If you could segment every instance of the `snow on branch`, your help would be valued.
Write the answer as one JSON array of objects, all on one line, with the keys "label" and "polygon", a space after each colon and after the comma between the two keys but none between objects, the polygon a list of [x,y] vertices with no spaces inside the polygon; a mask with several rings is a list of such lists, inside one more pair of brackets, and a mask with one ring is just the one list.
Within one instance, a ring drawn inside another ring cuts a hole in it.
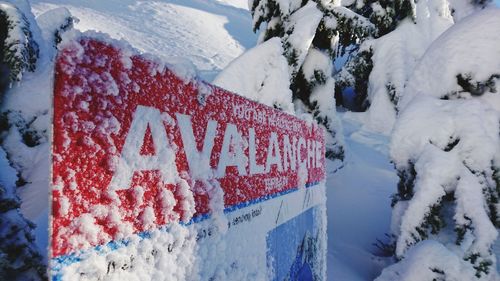
[{"label": "snow on branch", "polygon": [[7,65],[10,70],[9,77],[11,82],[20,81],[24,72],[28,71],[32,72],[36,69],[36,64],[39,54],[39,49],[38,45],[34,40],[29,21],[22,11],[13,5],[6,3],[0,3],[0,45],[1,49],[0,56],[0,63]]}]

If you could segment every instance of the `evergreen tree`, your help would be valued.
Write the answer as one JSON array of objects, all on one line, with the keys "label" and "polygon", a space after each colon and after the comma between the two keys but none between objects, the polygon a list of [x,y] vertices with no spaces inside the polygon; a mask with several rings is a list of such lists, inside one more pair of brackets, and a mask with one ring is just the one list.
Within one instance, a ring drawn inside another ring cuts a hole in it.
[{"label": "evergreen tree", "polygon": [[[347,61],[335,77],[338,95],[350,89],[354,90],[355,95],[354,99],[354,103],[350,108],[356,111],[364,111],[368,109],[370,105],[370,101],[368,98],[368,87],[369,77],[373,67],[373,50],[371,40],[379,38],[395,30],[399,23],[407,18],[416,21],[416,5],[414,0],[383,0],[381,1],[352,1],[346,7],[358,15],[367,19],[373,26],[373,31],[355,40],[351,40],[343,43],[344,48],[348,50],[347,54],[344,52],[339,53],[340,57],[347,55]],[[343,30],[346,37],[350,37],[351,30],[347,28]]]},{"label": "evergreen tree", "polygon": [[[369,106],[370,102],[367,97],[369,76],[373,67],[372,57],[373,51],[370,45],[371,39],[378,38],[394,30],[399,22],[407,18],[415,21],[416,15],[416,8],[414,0],[342,1],[326,0],[291,0],[287,1],[269,0],[252,0],[250,6],[253,18],[254,31],[260,30],[260,43],[274,37],[280,37],[284,47],[284,54],[288,61],[291,76],[290,86],[295,104],[303,105],[306,111],[311,113],[335,137],[335,131],[332,125],[334,117],[329,111],[335,111],[335,106],[325,106],[334,99],[330,96],[334,95],[337,105],[343,105],[343,92],[352,88],[356,94],[354,110],[366,110]],[[343,57],[347,57],[347,61],[339,72],[333,68],[332,62]],[[329,155],[335,158],[342,158],[343,150],[338,148],[329,150]],[[304,29],[314,30],[310,37],[304,36]],[[310,18],[303,22],[304,15],[309,14]]]},{"label": "evergreen tree", "polygon": [[[46,279],[46,265],[35,243],[33,232],[35,225],[24,217],[19,210],[21,203],[16,194],[16,183],[4,179],[10,175],[2,174],[0,179],[0,276],[6,280],[41,280]],[[39,45],[34,39],[31,22],[22,10],[14,4],[2,2],[0,6],[0,105],[4,94],[17,82],[21,82],[24,72],[34,72],[39,58]],[[0,133],[6,132],[11,126],[7,111],[0,114]],[[0,147],[0,161],[4,167],[11,165],[4,150]],[[24,136],[29,139],[30,132],[26,132]],[[2,134],[1,144],[6,135]],[[16,174],[16,170],[12,169],[12,173]]]},{"label": "evergreen tree", "polygon": [[[8,74],[10,83],[21,80],[23,73],[27,71],[33,72],[36,67],[36,63],[39,56],[39,47],[37,42],[33,39],[33,35],[31,30],[30,23],[24,13],[15,6],[8,3],[0,3],[0,71]],[[5,88],[5,85],[0,85],[0,88]],[[5,84],[4,80],[1,84]]]},{"label": "evergreen tree", "polygon": [[[429,20],[425,16],[420,19],[417,16],[417,1],[413,0],[397,0],[367,1],[354,0],[346,1],[345,7],[362,17],[367,18],[375,26],[375,32],[370,32],[368,36],[357,38],[359,40],[347,42],[340,40],[340,48],[347,48],[347,54],[344,51],[337,54],[341,56],[347,55],[347,62],[344,65],[335,76],[336,81],[337,97],[343,92],[350,90],[354,90],[355,95],[354,100],[354,105],[351,105],[351,109],[358,111],[365,111],[370,107],[371,101],[368,90],[369,77],[373,69],[375,63],[372,58],[374,53],[373,46],[375,40],[396,30],[401,22],[405,20],[410,20],[415,23]],[[457,11],[457,9],[467,9],[473,11],[484,8],[492,3],[492,0],[447,0],[445,5],[450,6],[452,14],[459,13],[463,17],[471,12]],[[393,104],[395,110],[398,110],[397,105],[399,96],[402,94],[403,89],[390,82],[386,84],[386,93]],[[346,38],[352,32],[349,28],[344,31]],[[469,2],[464,5],[455,2]],[[339,34],[342,36],[343,32]]]},{"label": "evergreen tree", "polygon": [[[419,249],[426,248],[428,252],[453,257],[454,263],[439,262],[431,257],[417,263],[433,263],[429,273],[435,280],[492,280],[498,277],[496,270],[496,260],[493,246],[497,238],[500,225],[500,103],[498,89],[500,85],[499,56],[496,47],[500,42],[499,30],[500,14],[495,8],[473,15],[449,28],[422,56],[398,103],[401,109],[391,138],[391,155],[400,179],[392,204],[393,210],[392,234],[394,235],[395,255],[399,262],[385,270],[378,281],[392,281],[394,274],[402,274],[415,266],[416,256],[422,255]],[[474,52],[470,52],[470,44],[463,42],[470,42],[482,48]],[[435,64],[437,59],[449,61],[448,65]]]},{"label": "evergreen tree", "polygon": [[0,182],[0,238],[0,269],[0,276],[6,280],[40,280],[46,278],[46,266],[35,244],[35,239],[33,233],[35,225],[24,218],[19,210],[20,204],[20,200],[15,194],[15,185],[11,186],[3,186]]},{"label": "evergreen tree", "polygon": [[303,108],[314,116],[319,123],[323,124],[332,137],[331,143],[328,147],[327,156],[331,158],[343,159],[343,148],[336,135],[335,112],[335,86],[333,62],[339,53],[344,53],[349,45],[353,44],[363,38],[371,36],[377,32],[375,27],[368,19],[340,6],[340,1],[316,1],[294,0],[286,1],[264,0],[254,0],[250,6],[253,18],[254,31],[261,30],[260,38],[261,42],[277,37],[281,38],[284,49],[284,54],[288,61],[290,77],[290,86],[296,107]]},{"label": "evergreen tree", "polygon": [[[57,49],[57,45],[62,41],[61,37],[63,33],[73,28],[74,23],[76,19],[72,17],[68,10],[64,8],[58,8],[47,11],[36,19],[45,23],[44,30],[46,30],[45,39],[41,36],[37,36],[38,43],[35,39],[35,34],[40,33],[38,23],[30,12],[22,11],[31,7],[25,1],[23,7],[8,3],[0,3],[0,74],[6,74],[0,77],[0,104],[2,104],[2,97],[11,88],[16,86],[15,82],[22,82],[23,72],[37,72],[37,63],[43,58],[42,64],[49,60],[53,60]],[[34,147],[40,144],[42,139],[47,139],[47,129],[37,130],[33,128],[32,123],[40,116],[24,116],[22,111],[13,111],[8,109],[0,113],[0,132],[5,131],[14,126],[21,136],[24,144],[28,147]],[[39,46],[45,46],[44,53],[40,52]],[[50,63],[42,67],[51,67]],[[10,151],[4,147],[9,154],[14,153]],[[18,166],[15,162],[11,166]],[[22,177],[19,182],[23,182]]]},{"label": "evergreen tree", "polygon": [[[0,175],[0,276],[5,280],[45,280],[47,267],[40,251],[36,246],[34,233],[35,225],[23,216],[20,210],[21,202],[16,193],[17,187],[26,184],[30,175],[25,172],[30,167],[23,167],[27,163],[26,150],[47,149],[46,146],[41,146],[48,138],[47,134],[48,128],[34,126],[36,120],[49,112],[40,112],[35,116],[25,114],[22,110],[10,110],[7,105],[0,114],[0,163],[4,170]],[[62,33],[72,28],[74,19],[67,9],[61,8],[52,10],[40,15],[37,20],[43,21],[45,33],[43,37],[35,20],[28,1],[14,1],[0,2],[0,104],[4,104],[4,95],[13,95],[17,87],[24,83],[24,75],[37,75],[37,72],[48,73],[44,70],[53,66],[52,61],[56,53],[56,45],[61,42]],[[30,92],[14,96],[22,100],[29,97]],[[8,140],[12,135],[16,140],[16,135],[20,135],[18,143]],[[12,180],[12,175],[17,175],[17,180]],[[38,89],[34,88],[35,94]]]}]

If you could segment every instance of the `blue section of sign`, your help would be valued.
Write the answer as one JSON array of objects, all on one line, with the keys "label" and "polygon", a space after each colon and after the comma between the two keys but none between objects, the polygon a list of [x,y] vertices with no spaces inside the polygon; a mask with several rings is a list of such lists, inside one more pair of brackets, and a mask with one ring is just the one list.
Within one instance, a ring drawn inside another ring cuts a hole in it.
[{"label": "blue section of sign", "polygon": [[315,220],[315,213],[319,210],[316,206],[304,212],[292,219],[286,222],[269,232],[267,238],[267,264],[273,274],[273,281],[298,281],[321,280],[321,275],[320,262],[322,253],[318,252],[318,236],[321,231]]}]

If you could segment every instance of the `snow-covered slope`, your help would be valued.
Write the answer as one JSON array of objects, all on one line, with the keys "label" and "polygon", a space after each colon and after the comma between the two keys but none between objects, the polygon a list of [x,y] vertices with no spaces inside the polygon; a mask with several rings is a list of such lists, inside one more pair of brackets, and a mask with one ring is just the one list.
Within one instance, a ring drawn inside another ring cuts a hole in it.
[{"label": "snow-covered slope", "polygon": [[170,62],[191,62],[198,70],[201,77],[209,81],[232,60],[239,55],[246,49],[255,45],[257,39],[251,28],[251,19],[244,0],[171,0],[159,1],[111,0],[101,1],[97,0],[89,1],[67,0],[32,0],[32,6],[36,16],[52,8],[63,6],[69,9],[72,15],[80,19],[75,27],[83,31],[95,30],[107,33],[116,39],[123,39],[139,50],[153,54]]}]

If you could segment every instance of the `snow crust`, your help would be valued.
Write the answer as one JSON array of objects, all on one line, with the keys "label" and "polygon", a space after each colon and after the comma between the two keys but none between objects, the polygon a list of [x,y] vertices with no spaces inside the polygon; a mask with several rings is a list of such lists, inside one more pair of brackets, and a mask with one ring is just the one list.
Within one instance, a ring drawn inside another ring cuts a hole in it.
[{"label": "snow crust", "polygon": [[389,244],[389,239],[385,234],[390,232],[391,214],[390,197],[393,192],[398,180],[388,156],[389,144],[389,137],[362,129],[362,124],[353,117],[351,112],[339,113],[345,137],[346,156],[345,167],[337,171],[335,163],[327,161],[328,172],[327,185],[328,253],[328,280],[366,281],[375,279],[385,267],[392,263],[391,257],[385,257],[374,245],[377,239]]}]

